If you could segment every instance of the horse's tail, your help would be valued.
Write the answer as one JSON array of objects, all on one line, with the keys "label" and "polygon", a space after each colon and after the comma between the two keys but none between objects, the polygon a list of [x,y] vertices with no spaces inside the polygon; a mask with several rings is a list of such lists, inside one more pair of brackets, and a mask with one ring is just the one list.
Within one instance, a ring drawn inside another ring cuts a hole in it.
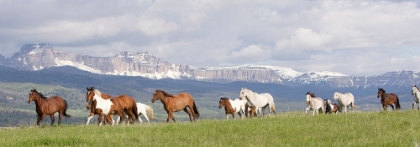
[{"label": "horse's tail", "polygon": [[396,109],[400,109],[402,107],[400,105],[398,96],[396,94]]},{"label": "horse's tail", "polygon": [[63,115],[66,117],[71,117],[71,115],[69,115],[66,113],[68,106],[67,102],[65,102],[67,101],[63,99],[64,103],[64,108]]},{"label": "horse's tail", "polygon": [[153,108],[147,105],[145,105],[146,109],[146,112],[149,118],[152,120],[154,119]]},{"label": "horse's tail", "polygon": [[274,102],[271,102],[270,107],[271,111],[275,114],[276,114],[276,111]]},{"label": "horse's tail", "polygon": [[356,106],[354,102],[351,103],[352,108],[358,108],[360,106]]},{"label": "horse's tail", "polygon": [[132,108],[130,109],[132,109],[132,113],[134,113],[135,119],[135,120],[139,120],[139,116],[138,109],[135,101],[134,104]]},{"label": "horse's tail", "polygon": [[193,101],[193,109],[195,113],[195,117],[197,120],[200,116],[198,109],[196,105],[195,101]]}]

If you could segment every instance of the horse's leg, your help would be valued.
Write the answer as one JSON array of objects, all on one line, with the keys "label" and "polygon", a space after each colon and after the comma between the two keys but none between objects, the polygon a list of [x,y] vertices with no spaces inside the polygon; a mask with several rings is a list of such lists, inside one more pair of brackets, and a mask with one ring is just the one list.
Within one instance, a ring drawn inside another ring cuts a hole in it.
[{"label": "horse's leg", "polygon": [[43,114],[38,114],[37,121],[37,125],[40,127],[42,127],[42,120],[44,116]]},{"label": "horse's leg", "polygon": [[256,108],[255,107],[251,107],[250,117],[253,118],[254,113]]},{"label": "horse's leg", "polygon": [[397,105],[395,102],[393,106],[391,103],[390,107],[391,105],[392,110],[394,110],[394,105]]},{"label": "horse's leg", "polygon": [[[139,117],[143,114],[139,113],[138,121],[141,123],[143,123],[142,119]],[[145,116],[144,114],[144,118],[145,117],[147,121],[149,121],[146,114]]]},{"label": "horse's leg", "polygon": [[167,111],[168,115],[167,120],[167,122],[168,124],[171,117],[172,119],[176,124],[176,121],[173,115],[173,112],[171,111]]},{"label": "horse's leg", "polygon": [[101,114],[97,114],[99,115],[98,118],[98,125],[101,126],[102,122],[102,120],[103,114],[99,113]]},{"label": "horse's leg", "polygon": [[62,124],[61,123],[62,116],[64,111],[59,111],[59,116],[58,125]]},{"label": "horse's leg", "polygon": [[[192,112],[191,112],[193,110],[189,109],[188,110],[189,106],[188,106],[183,109],[186,113],[187,113],[189,117],[191,122],[192,122],[193,118],[192,117]],[[195,122],[195,117],[194,120]],[[190,110],[191,110],[191,111],[190,111]]]},{"label": "horse's leg", "polygon": [[412,106],[412,111],[414,109],[415,101],[413,101]]},{"label": "horse's leg", "polygon": [[50,115],[51,121],[51,125],[50,123],[51,127],[54,123],[55,122],[54,113]]},{"label": "horse's leg", "polygon": [[92,113],[91,113],[87,120],[86,125],[89,125],[90,119],[93,118],[94,114]]}]

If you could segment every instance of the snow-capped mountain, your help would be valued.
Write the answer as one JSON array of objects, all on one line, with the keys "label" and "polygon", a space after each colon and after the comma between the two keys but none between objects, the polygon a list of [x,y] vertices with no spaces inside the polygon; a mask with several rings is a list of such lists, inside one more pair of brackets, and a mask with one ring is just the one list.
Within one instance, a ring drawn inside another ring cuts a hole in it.
[{"label": "snow-capped mountain", "polygon": [[147,53],[137,53],[123,52],[111,57],[97,57],[68,53],[53,49],[48,43],[38,43],[25,45],[9,59],[6,59],[2,56],[0,64],[2,64],[25,70],[42,70],[40,69],[62,66],[73,66],[83,70],[98,74],[129,76],[140,76],[155,79],[169,78],[176,79],[190,79],[204,81],[219,82],[240,81],[273,83],[278,83],[291,86],[308,85],[314,84],[328,86],[334,88],[362,88],[373,87],[396,86],[408,86],[419,83],[419,74],[412,71],[407,71],[389,72],[381,75],[367,76],[351,76],[341,73],[324,71],[320,72],[299,72],[289,68],[272,66],[256,65],[247,65],[228,67],[219,67],[195,68],[185,64],[172,64]]}]

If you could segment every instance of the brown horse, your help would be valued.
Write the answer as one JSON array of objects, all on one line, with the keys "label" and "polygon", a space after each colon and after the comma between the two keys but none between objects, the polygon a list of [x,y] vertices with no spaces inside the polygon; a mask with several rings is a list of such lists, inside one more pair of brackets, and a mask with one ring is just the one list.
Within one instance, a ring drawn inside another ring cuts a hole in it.
[{"label": "brown horse", "polygon": [[387,94],[385,90],[381,88],[378,88],[378,91],[377,98],[381,97],[381,103],[384,110],[386,110],[388,105],[390,105],[393,111],[394,109],[393,103],[395,105],[396,109],[400,109],[399,99],[397,95],[393,93],[391,93]]},{"label": "brown horse", "polygon": [[38,114],[37,121],[37,125],[41,127],[43,118],[47,115],[49,115],[51,119],[51,125],[53,125],[55,120],[54,115],[57,111],[59,114],[59,118],[58,123],[60,126],[61,122],[62,116],[71,117],[70,115],[66,114],[67,106],[67,102],[59,96],[53,96],[49,98],[45,97],[42,93],[37,92],[37,91],[38,90],[34,89],[29,93],[29,97],[27,102],[30,103],[33,101],[35,101],[37,116]]},{"label": "brown horse", "polygon": [[[137,119],[138,121],[138,113],[136,103],[134,99],[130,96],[126,95],[121,95],[116,97],[112,97],[112,96],[101,92],[93,87],[89,88],[87,88],[86,100],[89,104],[93,102],[93,100],[97,100],[97,104],[95,106],[96,109],[101,109],[106,112],[102,113],[106,115],[111,114],[111,115],[115,112],[120,116],[121,120],[120,122],[124,122],[124,117],[123,112],[127,115],[129,116],[129,120],[132,125]],[[101,115],[100,115],[99,114],[98,123],[100,123]]]},{"label": "brown horse", "polygon": [[192,121],[192,116],[195,122],[199,117],[199,113],[197,107],[193,98],[191,95],[185,92],[179,94],[174,96],[175,95],[169,94],[167,93],[162,90],[156,90],[151,101],[153,104],[156,100],[160,100],[163,103],[165,111],[168,113],[167,122],[168,123],[171,117],[176,124],[176,121],[174,117],[173,112],[177,112],[181,110],[184,110],[189,116],[191,123]]}]

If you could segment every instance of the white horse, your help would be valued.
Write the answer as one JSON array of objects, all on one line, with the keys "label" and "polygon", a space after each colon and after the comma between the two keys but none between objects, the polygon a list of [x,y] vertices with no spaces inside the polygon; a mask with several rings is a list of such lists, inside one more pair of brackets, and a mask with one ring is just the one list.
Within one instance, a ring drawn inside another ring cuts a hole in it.
[{"label": "white horse", "polygon": [[417,110],[419,110],[420,108],[419,99],[420,101],[420,92],[417,86],[415,84],[412,88],[412,95],[414,95],[414,100],[412,104],[412,108],[413,110],[416,103],[418,105]]},{"label": "white horse", "polygon": [[323,102],[322,98],[318,97],[314,97],[316,96],[309,92],[306,95],[306,102],[307,106],[305,110],[305,115],[307,115],[307,111],[312,109],[313,111],[313,115],[314,117],[315,113],[318,115],[319,115],[319,111],[321,111],[322,113],[324,103]]},{"label": "white horse", "polygon": [[354,102],[355,101],[354,97],[351,93],[347,93],[343,94],[338,92],[335,92],[333,98],[334,100],[338,100],[339,107],[340,107],[342,111],[344,106],[344,113],[348,112],[347,111],[348,106],[352,106],[351,107],[353,111],[355,107],[356,109],[357,107]]},{"label": "white horse", "polygon": [[[274,101],[272,96],[268,93],[263,93],[259,94],[250,90],[246,88],[242,88],[240,92],[240,98],[243,99],[247,100],[248,105],[251,107],[256,108],[256,110],[260,110],[258,109],[262,108],[263,114],[262,116],[266,115],[265,114],[265,106],[268,106],[269,110],[268,115],[269,117],[271,112],[276,113]],[[249,115],[252,117],[253,115],[254,114]]]},{"label": "white horse", "polygon": [[[150,124],[149,117],[153,120],[154,119],[153,108],[145,104],[137,102],[138,103],[136,103],[139,115],[138,121],[141,123],[143,123],[142,119],[140,117],[142,113],[143,115],[146,119],[149,124]],[[120,118],[118,115],[117,120],[117,125],[120,120]]]}]

